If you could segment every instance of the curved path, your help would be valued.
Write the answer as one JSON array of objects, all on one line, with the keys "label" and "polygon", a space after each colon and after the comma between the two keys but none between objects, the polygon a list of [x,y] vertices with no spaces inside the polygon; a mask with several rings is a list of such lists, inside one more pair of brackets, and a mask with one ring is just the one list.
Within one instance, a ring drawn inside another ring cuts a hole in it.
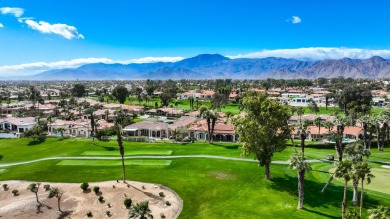
[{"label": "curved path", "polygon": [[[212,159],[227,160],[236,161],[249,162],[253,162],[257,163],[258,161],[253,159],[243,158],[238,158],[221,156],[209,155],[176,155],[172,156],[125,156],[124,159],[171,159],[194,158],[203,158]],[[104,156],[61,156],[59,157],[55,157],[43,158],[34,160],[19,162],[0,164],[0,168],[5,167],[15,166],[33,163],[42,161],[55,160],[119,160],[122,158],[118,156],[114,157]],[[273,164],[287,164],[287,161],[272,161]],[[310,162],[325,162],[328,160],[322,159],[320,160],[307,160]]]}]

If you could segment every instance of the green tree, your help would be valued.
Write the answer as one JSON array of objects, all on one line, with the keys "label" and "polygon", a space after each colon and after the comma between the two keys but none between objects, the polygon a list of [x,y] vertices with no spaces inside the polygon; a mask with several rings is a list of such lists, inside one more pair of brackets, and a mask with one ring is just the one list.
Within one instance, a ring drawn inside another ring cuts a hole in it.
[{"label": "green tree", "polygon": [[299,124],[295,127],[297,127],[297,131],[300,137],[301,143],[300,142],[301,150],[301,151],[304,156],[305,145],[305,141],[307,137],[308,133],[309,135],[308,126],[308,121],[306,120],[304,120],[303,123],[297,123]]},{"label": "green tree", "polygon": [[371,109],[372,95],[370,90],[367,86],[361,85],[347,85],[349,86],[345,86],[341,93],[336,96],[335,100],[338,104],[340,109],[344,109],[343,110],[346,115],[349,115],[350,109],[355,108],[355,112],[360,113],[366,114]]},{"label": "green tree", "polygon": [[206,119],[207,123],[208,133],[208,141],[209,143],[213,143],[213,139],[214,133],[215,125],[218,119],[218,113],[211,110],[204,110],[204,108],[202,108],[200,113],[201,117]]},{"label": "green tree", "polygon": [[298,204],[298,209],[302,209],[303,207],[304,193],[304,179],[306,171],[311,171],[312,169],[310,164],[307,160],[306,162],[305,156],[301,153],[295,153],[291,155],[289,160],[288,163],[290,167],[291,168],[298,171],[298,199],[299,197]]},{"label": "green tree", "polygon": [[138,218],[142,219],[153,218],[153,216],[149,207],[149,202],[147,201],[143,201],[141,202],[136,204],[132,206],[132,207],[129,213],[129,218]]},{"label": "green tree", "polygon": [[226,105],[227,103],[228,97],[228,93],[227,95],[223,93],[216,92],[213,96],[210,101],[211,101],[211,105],[212,109],[219,111],[221,111],[222,106]]},{"label": "green tree", "polygon": [[287,106],[269,98],[264,94],[252,91],[247,92],[242,101],[242,108],[247,115],[243,118],[239,118],[234,121],[234,123],[240,136],[239,140],[243,143],[243,155],[246,156],[250,154],[255,154],[256,159],[259,161],[259,165],[265,167],[265,178],[270,181],[270,164],[274,152],[279,152],[285,149],[286,145],[286,140],[290,132],[288,125],[288,121],[290,117],[290,112]]},{"label": "green tree", "polygon": [[29,185],[27,189],[32,192],[35,193],[37,203],[40,205],[42,205],[40,201],[39,203],[38,195],[39,187],[40,187],[40,183],[33,183]]},{"label": "green tree", "polygon": [[85,85],[83,84],[74,84],[74,85],[71,91],[73,97],[77,97],[78,98],[82,97],[87,93],[86,90]]},{"label": "green tree", "polygon": [[57,187],[53,187],[49,192],[48,198],[53,198],[53,197],[57,198],[57,203],[58,209],[61,213],[62,211],[60,207],[60,202],[62,197],[64,193],[65,192],[61,189]]},{"label": "green tree", "polygon": [[348,160],[343,160],[345,161],[341,161],[337,162],[337,166],[335,172],[335,176],[338,178],[342,178],[344,181],[344,192],[342,204],[342,218],[345,219],[346,205],[347,187],[349,182],[351,178],[352,166],[352,161]]},{"label": "green tree", "polygon": [[314,123],[318,128],[318,136],[321,137],[320,132],[321,130],[322,118],[319,116],[315,118]]},{"label": "green tree", "polygon": [[319,112],[319,108],[316,102],[312,99],[310,99],[308,104],[308,108],[314,113],[317,114]]},{"label": "green tree", "polygon": [[64,136],[64,132],[66,131],[65,128],[61,127],[56,130],[59,132],[60,132],[61,136],[62,139]]},{"label": "green tree", "polygon": [[[112,94],[119,102],[120,104],[124,104],[126,100],[129,93],[128,89],[125,87],[121,85],[116,86],[113,90],[112,93]],[[141,91],[142,93],[142,90]]]},{"label": "green tree", "polygon": [[360,208],[360,218],[362,218],[363,203],[364,193],[364,183],[366,180],[368,185],[371,181],[371,179],[375,177],[372,173],[371,175],[371,167],[367,165],[369,164],[366,162],[362,162],[355,165],[354,166],[353,171],[353,175],[354,175],[359,179],[361,180],[361,189]]}]

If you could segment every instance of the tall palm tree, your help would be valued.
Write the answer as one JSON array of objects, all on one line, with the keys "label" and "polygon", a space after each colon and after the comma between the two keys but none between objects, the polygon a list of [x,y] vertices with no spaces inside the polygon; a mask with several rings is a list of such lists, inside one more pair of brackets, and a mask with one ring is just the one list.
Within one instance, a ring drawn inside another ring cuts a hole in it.
[{"label": "tall palm tree", "polygon": [[370,146],[369,141],[371,141],[370,136],[371,138],[372,137],[372,133],[371,136],[368,135],[370,125],[371,125],[373,119],[371,115],[367,114],[365,114],[357,119],[357,122],[360,123],[363,129],[363,141],[364,147],[370,149],[369,146]]},{"label": "tall palm tree", "polygon": [[94,137],[95,139],[95,126],[94,111],[95,111],[94,108],[89,108],[85,110],[85,113],[89,115],[90,117],[91,132],[91,136],[93,139],[93,144],[95,144]]},{"label": "tall palm tree", "polygon": [[122,138],[122,128],[120,123],[117,122],[119,121],[115,121],[115,127],[117,136],[117,140],[119,151],[121,156],[122,166],[122,171],[123,183],[127,182],[126,181],[125,179],[126,177],[125,169],[124,158],[124,150]]},{"label": "tall palm tree", "polygon": [[354,166],[353,173],[357,178],[360,178],[361,182],[361,189],[360,208],[360,218],[362,218],[363,201],[364,195],[364,181],[368,180],[367,181],[367,185],[368,184],[372,181],[370,180],[375,177],[372,173],[371,175],[371,167],[367,165],[369,164],[366,162],[362,162]]},{"label": "tall palm tree", "polygon": [[320,138],[321,134],[320,136],[320,130],[322,122],[322,120],[320,116],[319,116],[315,118],[314,123],[318,128],[318,135]]},{"label": "tall palm tree", "polygon": [[[364,148],[364,146],[359,142],[356,142],[346,145],[344,152],[346,155],[347,160],[351,160],[354,166],[358,165],[363,162],[363,157],[364,157],[368,158],[371,154],[369,150]],[[352,201],[353,205],[357,205],[358,203],[358,191],[359,177],[355,175],[352,175],[353,192],[353,196]]]},{"label": "tall palm tree", "polygon": [[64,132],[66,131],[65,128],[61,127],[56,130],[59,132],[60,132],[61,136],[62,139],[64,136]]},{"label": "tall palm tree", "polygon": [[300,142],[301,150],[302,154],[304,155],[305,144],[305,140],[307,136],[309,133],[308,128],[308,124],[307,120],[304,120],[303,123],[299,123],[297,126],[297,129],[298,133],[300,136],[301,144]]},{"label": "tall palm tree", "polygon": [[325,121],[324,123],[323,121],[323,126],[328,130],[328,134],[330,134],[334,125],[331,121]]},{"label": "tall palm tree", "polygon": [[302,209],[303,207],[304,193],[304,179],[306,171],[311,171],[312,169],[310,163],[306,161],[305,157],[303,153],[295,153],[290,156],[289,162],[288,160],[289,167],[293,169],[298,170],[298,199],[299,197],[298,205],[298,209]]},{"label": "tall palm tree", "polygon": [[338,116],[334,118],[334,121],[333,121],[337,128],[336,129],[335,147],[338,157],[338,158],[341,163],[343,156],[342,142],[344,131],[344,129],[346,125],[346,118],[344,117]]},{"label": "tall palm tree", "polygon": [[213,135],[216,122],[218,119],[218,113],[208,109],[204,107],[201,107],[200,112],[201,117],[206,119],[207,123],[208,131],[208,141],[209,143],[213,143]]},{"label": "tall palm tree", "polygon": [[145,201],[138,203],[132,207],[129,213],[129,218],[138,218],[142,219],[153,218],[153,216],[149,207],[149,203],[148,201]]},{"label": "tall palm tree", "polygon": [[300,122],[302,122],[302,115],[304,114],[304,110],[303,107],[298,107],[297,112],[298,117],[299,115]]},{"label": "tall palm tree", "polygon": [[343,160],[345,161],[341,161],[337,162],[337,167],[335,171],[335,176],[338,178],[342,178],[344,181],[344,192],[342,204],[342,217],[343,219],[345,218],[346,206],[346,199],[348,182],[350,181],[351,177],[352,165],[352,161],[348,160]]}]

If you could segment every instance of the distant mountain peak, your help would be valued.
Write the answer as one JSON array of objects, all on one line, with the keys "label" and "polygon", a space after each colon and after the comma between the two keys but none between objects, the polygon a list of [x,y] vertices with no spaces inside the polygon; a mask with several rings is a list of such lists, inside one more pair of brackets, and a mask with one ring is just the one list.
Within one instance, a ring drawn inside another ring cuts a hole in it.
[{"label": "distant mountain peak", "polygon": [[374,61],[385,61],[387,60],[379,56],[371,56],[373,57],[369,58],[369,60]]}]

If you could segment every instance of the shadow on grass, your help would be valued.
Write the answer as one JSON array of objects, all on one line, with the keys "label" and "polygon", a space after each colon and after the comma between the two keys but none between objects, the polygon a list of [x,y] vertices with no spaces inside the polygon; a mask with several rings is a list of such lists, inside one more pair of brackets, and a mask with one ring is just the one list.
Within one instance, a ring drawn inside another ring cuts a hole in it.
[{"label": "shadow on grass", "polygon": [[58,217],[57,216],[58,219],[71,218],[69,216],[71,215],[73,211],[62,211]]},{"label": "shadow on grass", "polygon": [[3,155],[0,155],[0,160],[4,159],[3,158]]},{"label": "shadow on grass", "polygon": [[[343,197],[343,186],[339,185],[331,184],[323,194],[321,190],[325,184],[325,182],[319,182],[311,180],[305,179],[304,190],[305,197],[304,198],[304,210],[329,218],[340,218],[339,215],[330,215],[325,212],[320,210],[316,212],[315,208],[327,208],[327,206],[333,206],[340,209],[340,214],[341,216],[341,204]],[[268,186],[270,188],[277,191],[281,191],[288,192],[289,194],[298,198],[298,192],[297,190],[298,186],[297,177],[293,177],[285,174],[284,177],[276,177],[271,180],[273,183]],[[373,199],[369,196],[364,196],[364,202],[365,208],[371,208],[376,206],[380,203],[377,200]],[[347,207],[352,207],[351,201],[352,197],[352,191],[349,187],[347,194],[347,198],[348,202]],[[313,178],[308,174],[306,174],[306,178]]]},{"label": "shadow on grass", "polygon": [[103,148],[107,151],[116,151],[119,149],[117,147],[111,146],[101,146],[99,145],[97,146]]},{"label": "shadow on grass", "polygon": [[390,160],[390,158],[380,157],[371,155],[370,158],[373,159],[378,158],[376,159]]},{"label": "shadow on grass", "polygon": [[212,145],[225,148],[226,149],[235,150],[239,148],[241,146],[239,145],[228,145],[228,146],[223,144],[215,143],[212,144]]},{"label": "shadow on grass", "polygon": [[28,146],[33,146],[41,144],[45,142],[47,140],[44,138],[38,138],[40,139],[33,140],[28,143]]}]

